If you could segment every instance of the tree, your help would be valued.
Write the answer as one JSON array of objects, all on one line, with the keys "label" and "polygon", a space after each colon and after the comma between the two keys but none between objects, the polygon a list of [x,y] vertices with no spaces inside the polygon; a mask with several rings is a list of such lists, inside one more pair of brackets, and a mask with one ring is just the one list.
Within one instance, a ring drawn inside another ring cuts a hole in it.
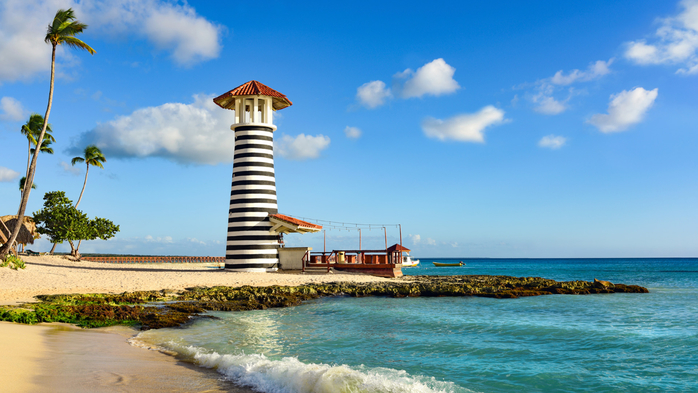
[{"label": "tree", "polygon": [[83,187],[78,200],[75,206],[77,208],[80,202],[84,192],[88,175],[90,165],[99,167],[103,169],[102,163],[107,161],[105,157],[97,146],[93,145],[90,145],[85,148],[83,157],[78,156],[73,158],[71,162],[73,166],[77,163],[81,162],[85,162],[87,167]]},{"label": "tree", "polygon": [[[26,176],[24,177],[22,177],[19,182],[19,187],[20,193],[22,193],[24,192],[24,188],[26,181]],[[31,189],[36,189],[37,187],[36,183],[33,183]]]},{"label": "tree", "polygon": [[[45,119],[39,114],[30,114],[29,120],[21,127],[21,133],[27,137],[28,141],[28,151],[27,168],[25,175],[29,172],[30,163],[33,152],[32,146],[36,146]],[[52,129],[50,124],[47,124],[46,132],[44,138],[45,139],[40,151],[45,152],[43,145],[49,144],[55,142],[55,139],[52,135]],[[52,148],[50,154],[53,154]]]},{"label": "tree", "polygon": [[[73,48],[82,49],[87,51],[91,54],[95,53],[94,49],[74,36],[81,33],[88,26],[76,20],[74,14],[73,10],[69,8],[68,10],[59,9],[56,14],[52,22],[48,27],[44,42],[52,44],[52,55],[50,77],[50,87],[47,107],[41,131],[37,139],[36,149],[40,151],[47,128],[53,98],[53,94],[55,74],[55,64],[56,50],[59,45],[66,45]],[[18,210],[18,220],[7,243],[0,250],[0,259],[4,260],[10,251],[12,245],[16,240],[21,228],[28,200],[30,190],[33,183],[38,154],[33,155],[26,177],[27,179]]]},{"label": "tree", "polygon": [[47,236],[54,246],[67,240],[71,247],[71,255],[80,259],[79,246],[75,248],[74,241],[91,240],[99,239],[106,240],[113,237],[120,229],[118,225],[107,219],[97,217],[91,220],[84,213],[73,206],[71,200],[66,197],[63,190],[45,193],[43,209],[34,213],[34,219],[39,233]]},{"label": "tree", "polygon": [[[45,139],[44,143],[42,143],[40,150],[41,153],[54,154],[54,151],[52,147],[49,146],[53,143],[51,140]],[[33,148],[29,150],[32,155],[33,155],[37,149]]]}]

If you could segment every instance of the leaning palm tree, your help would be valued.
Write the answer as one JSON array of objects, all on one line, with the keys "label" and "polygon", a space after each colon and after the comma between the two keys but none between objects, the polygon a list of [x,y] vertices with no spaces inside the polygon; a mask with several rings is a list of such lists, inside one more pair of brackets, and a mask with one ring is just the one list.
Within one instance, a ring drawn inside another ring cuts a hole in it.
[{"label": "leaning palm tree", "polygon": [[[37,139],[36,149],[40,151],[47,128],[53,97],[53,93],[55,74],[55,64],[56,50],[59,45],[66,45],[74,48],[86,50],[91,54],[95,53],[94,49],[74,36],[81,33],[88,26],[76,20],[72,9],[63,10],[59,8],[52,22],[48,27],[45,38],[45,42],[52,45],[52,54],[50,80],[50,87],[47,107],[41,131]],[[33,155],[26,177],[27,178],[20,203],[17,222],[8,241],[0,250],[0,260],[3,260],[10,251],[12,245],[15,241],[20,231],[24,217],[29,195],[29,191],[33,183],[38,154]]]},{"label": "leaning palm tree", "polygon": [[78,156],[73,158],[71,162],[73,166],[77,163],[86,162],[86,173],[84,182],[83,187],[78,200],[75,206],[77,208],[80,202],[84,192],[88,175],[90,165],[99,167],[103,169],[102,163],[106,162],[106,158],[98,147],[94,145],[90,145],[85,148],[83,157]]},{"label": "leaning palm tree", "polygon": [[[26,176],[24,177],[22,177],[19,182],[19,188],[21,194],[22,192],[23,194],[26,181]],[[34,183],[33,185],[32,183],[31,189],[36,189],[37,187],[36,183]]]},{"label": "leaning palm tree", "polygon": [[[21,128],[21,133],[28,138],[28,151],[27,168],[25,175],[29,172],[30,163],[33,152],[32,146],[36,147],[38,138],[44,123],[44,118],[39,114],[34,113],[30,115],[29,119]],[[50,124],[47,124],[46,131],[44,138],[44,144],[51,142],[55,142],[55,139],[52,135],[52,129]],[[42,147],[40,151],[45,152],[46,150]]]}]

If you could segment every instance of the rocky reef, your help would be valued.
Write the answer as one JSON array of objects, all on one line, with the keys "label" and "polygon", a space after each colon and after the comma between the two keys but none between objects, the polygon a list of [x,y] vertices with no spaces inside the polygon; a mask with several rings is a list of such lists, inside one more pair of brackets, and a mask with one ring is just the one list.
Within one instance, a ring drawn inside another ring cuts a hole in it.
[{"label": "rocky reef", "polygon": [[179,326],[195,318],[211,317],[203,314],[207,311],[237,311],[296,306],[304,301],[322,297],[339,296],[361,297],[368,296],[405,297],[471,296],[501,298],[511,298],[557,294],[577,294],[648,293],[646,288],[636,285],[613,284],[607,281],[571,281],[563,282],[535,277],[522,277],[472,275],[468,276],[410,276],[377,283],[345,283],[311,284],[292,287],[282,286],[258,287],[228,287],[192,288],[179,292],[169,290],[132,292],[115,295],[107,294],[42,295],[37,297],[39,303],[29,303],[18,306],[0,306],[0,320],[31,324],[42,322],[65,322],[88,328],[120,324],[137,326],[142,330]]}]

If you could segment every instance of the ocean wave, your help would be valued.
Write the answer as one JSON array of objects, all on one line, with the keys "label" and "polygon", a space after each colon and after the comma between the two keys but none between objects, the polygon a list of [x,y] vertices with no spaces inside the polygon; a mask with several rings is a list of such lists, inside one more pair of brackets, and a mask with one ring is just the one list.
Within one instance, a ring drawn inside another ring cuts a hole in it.
[{"label": "ocean wave", "polygon": [[353,367],[345,365],[335,365],[308,363],[303,363],[295,357],[287,357],[277,360],[268,358],[261,354],[220,354],[199,347],[184,345],[171,341],[162,345],[168,349],[174,351],[202,367],[215,369],[227,379],[237,384],[250,387],[256,390],[268,393],[326,393],[377,393],[381,392],[400,393],[456,393],[472,391],[458,386],[451,382],[439,381],[432,377],[413,376],[404,371],[386,368],[371,368],[363,366]]}]

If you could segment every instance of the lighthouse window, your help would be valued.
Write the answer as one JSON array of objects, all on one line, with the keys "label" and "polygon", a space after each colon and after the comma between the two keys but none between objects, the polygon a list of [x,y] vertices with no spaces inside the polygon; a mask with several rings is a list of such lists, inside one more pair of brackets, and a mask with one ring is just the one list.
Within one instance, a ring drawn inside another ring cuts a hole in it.
[{"label": "lighthouse window", "polygon": [[251,121],[251,117],[253,105],[253,100],[251,99],[245,99],[245,105],[244,122],[246,123],[250,123]]},{"label": "lighthouse window", "polygon": [[258,99],[258,111],[256,117],[257,122],[265,123],[266,122],[265,115],[265,110],[266,100],[262,99]]}]

